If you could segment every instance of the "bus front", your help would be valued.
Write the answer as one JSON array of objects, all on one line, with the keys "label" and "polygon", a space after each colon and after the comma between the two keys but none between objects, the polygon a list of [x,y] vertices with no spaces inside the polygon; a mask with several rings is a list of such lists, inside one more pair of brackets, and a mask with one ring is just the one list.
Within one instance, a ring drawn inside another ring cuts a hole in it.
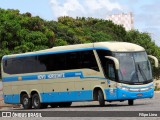
[{"label": "bus front", "polygon": [[[113,56],[118,60],[119,68],[116,73],[118,74],[117,92],[117,99],[120,100],[129,100],[129,104],[131,105],[133,104],[133,100],[137,99],[148,98],[152,98],[154,94],[154,90],[153,79],[152,74],[151,65],[148,59],[148,57],[145,51],[140,51],[142,52],[115,52],[114,51]],[[152,58],[154,58],[156,66],[158,61],[154,56],[149,56]]]},{"label": "bus front", "polygon": [[[110,80],[109,89],[109,90],[106,95],[107,97],[107,101],[111,102],[112,101],[121,101],[128,100],[128,105],[133,105],[135,99],[152,98],[154,94],[154,89],[152,73],[151,65],[149,59],[148,60],[149,57],[153,59],[155,63],[155,67],[158,67],[158,61],[156,57],[149,55],[146,53],[144,48],[135,44],[129,43],[112,43],[108,45],[106,45],[110,50],[111,51],[110,55],[105,54],[105,63],[107,64],[102,64],[106,77],[106,78]],[[103,63],[102,59],[101,58],[101,63]]]}]

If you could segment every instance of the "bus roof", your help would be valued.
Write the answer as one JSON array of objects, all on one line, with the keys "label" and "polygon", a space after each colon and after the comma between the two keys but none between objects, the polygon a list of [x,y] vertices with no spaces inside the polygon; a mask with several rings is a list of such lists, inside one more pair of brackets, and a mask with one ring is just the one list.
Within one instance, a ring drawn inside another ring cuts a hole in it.
[{"label": "bus roof", "polygon": [[102,47],[107,48],[111,51],[116,52],[129,52],[134,51],[132,52],[137,51],[144,51],[146,50],[142,47],[136,44],[125,42],[97,42],[99,43],[94,43],[94,47],[100,47],[104,48]]},{"label": "bus roof", "polygon": [[92,49],[92,50],[94,49],[98,49],[109,50],[115,52],[129,52],[134,51],[132,52],[140,51],[144,51],[144,48],[138,45],[132,43],[122,42],[98,42],[94,43],[80,44],[73,45],[59,46],[48,49],[32,52],[23,53],[21,54],[17,54],[7,55],[2,58],[8,57],[12,57],[29,55],[44,54],[47,52],[47,53],[52,52],[66,52],[79,50],[79,51],[83,50]]}]

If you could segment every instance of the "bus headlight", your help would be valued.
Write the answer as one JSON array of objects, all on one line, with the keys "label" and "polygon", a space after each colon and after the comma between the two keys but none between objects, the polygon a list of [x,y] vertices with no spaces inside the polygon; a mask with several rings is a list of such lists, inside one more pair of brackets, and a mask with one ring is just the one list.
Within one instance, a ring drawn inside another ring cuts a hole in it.
[{"label": "bus headlight", "polygon": [[123,90],[129,91],[129,88],[125,87],[122,87],[122,91]]},{"label": "bus headlight", "polygon": [[117,87],[123,90],[129,91],[130,89],[127,87],[121,86],[119,86]]}]

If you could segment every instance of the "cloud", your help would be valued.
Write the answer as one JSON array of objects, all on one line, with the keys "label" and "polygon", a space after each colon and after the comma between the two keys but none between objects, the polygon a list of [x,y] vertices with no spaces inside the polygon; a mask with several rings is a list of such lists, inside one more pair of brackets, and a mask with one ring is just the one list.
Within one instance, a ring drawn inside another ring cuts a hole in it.
[{"label": "cloud", "polygon": [[74,18],[78,16],[80,17],[84,16],[85,17],[89,17],[102,18],[106,18],[107,14],[108,13],[114,11],[121,11],[123,7],[117,2],[112,2],[109,0],[50,0],[51,5],[53,12],[54,18],[56,19],[61,16],[69,16],[74,17]]},{"label": "cloud", "polygon": [[150,33],[151,36],[153,40],[159,47],[160,45],[160,14],[159,7],[160,1],[153,1],[150,3],[146,3],[142,4],[139,8],[139,13],[135,16],[136,26],[140,29],[138,30],[146,32]]}]

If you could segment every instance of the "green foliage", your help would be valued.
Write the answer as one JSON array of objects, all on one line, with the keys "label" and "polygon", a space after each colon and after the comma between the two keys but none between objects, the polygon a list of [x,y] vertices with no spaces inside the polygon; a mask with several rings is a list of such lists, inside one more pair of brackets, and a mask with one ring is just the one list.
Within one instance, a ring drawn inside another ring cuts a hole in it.
[{"label": "green foliage", "polygon": [[67,45],[67,42],[65,40],[61,39],[56,39],[54,43],[54,46],[62,46]]},{"label": "green foliage", "polygon": [[157,86],[156,85],[154,91],[160,91],[160,88]]},{"label": "green foliage", "polygon": [[[18,10],[8,10],[0,9],[0,59],[3,55],[10,54],[27,52],[45,49],[56,46],[60,46],[74,44],[89,43],[105,41],[122,41],[134,43],[140,45],[146,49],[147,53],[156,56],[160,61],[160,48],[152,41],[150,36],[146,33],[142,33],[138,31],[134,30],[128,32],[120,25],[116,25],[111,21],[104,20],[100,19],[80,17],[77,17],[76,19],[67,16],[58,18],[58,21],[48,21],[44,20],[37,16],[36,17],[32,17],[31,13],[20,14]],[[153,71],[155,79],[159,79],[160,75],[160,68],[156,69],[154,67]],[[150,62],[153,63],[153,61]]]},{"label": "green foliage", "polygon": [[[24,14],[20,14],[18,10],[6,10],[0,9],[0,50],[1,48],[0,55],[1,58],[4,53],[10,54],[26,52],[38,50],[48,48],[52,45],[53,47],[53,42],[55,38],[55,36],[54,32],[45,26],[45,24],[46,22],[37,16],[38,17],[31,17],[31,14],[29,13]],[[4,51],[5,49],[5,53]]]}]

